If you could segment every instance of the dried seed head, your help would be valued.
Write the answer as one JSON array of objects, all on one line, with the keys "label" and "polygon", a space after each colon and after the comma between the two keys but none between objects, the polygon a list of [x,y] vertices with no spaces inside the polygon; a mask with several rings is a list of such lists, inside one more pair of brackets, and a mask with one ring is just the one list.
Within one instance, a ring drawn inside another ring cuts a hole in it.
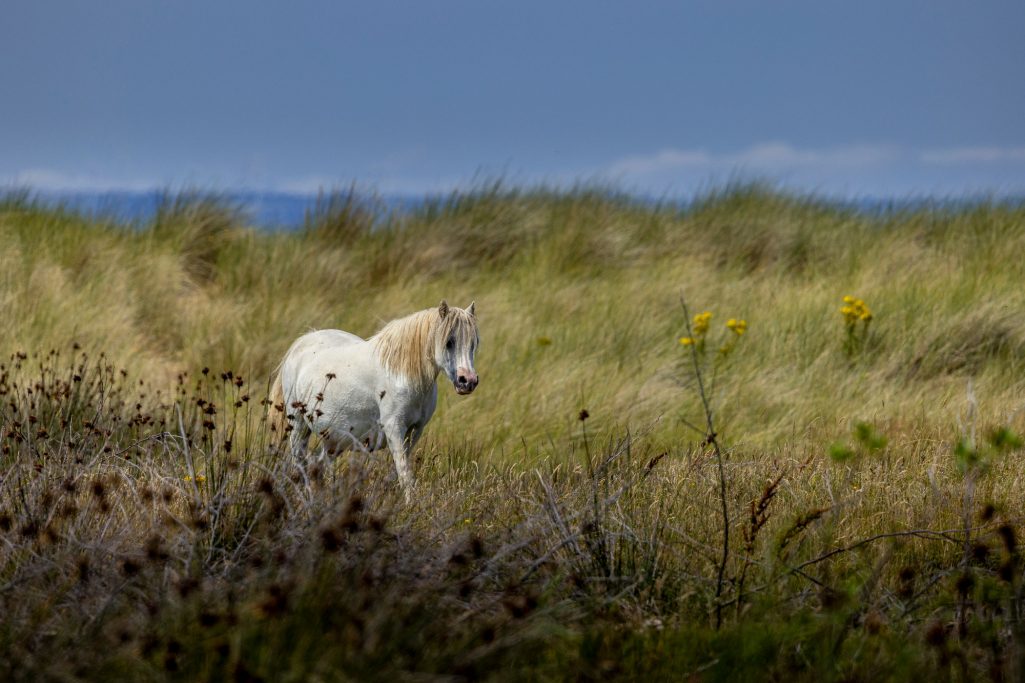
[{"label": "dried seed head", "polygon": [[484,556],[484,547],[482,539],[475,535],[470,538],[470,550],[474,557],[474,558],[479,559]]},{"label": "dried seed head", "polygon": [[1016,536],[1014,528],[1008,524],[1004,524],[997,528],[997,532],[1001,539],[1008,554],[1013,555],[1016,553]]},{"label": "dried seed head", "polygon": [[885,625],[885,619],[882,614],[882,613],[875,609],[871,609],[864,617],[863,624],[865,631],[871,635],[876,635],[882,630]]},{"label": "dried seed head", "polygon": [[646,469],[650,471],[664,458],[668,455],[668,451],[663,451],[649,460]]},{"label": "dried seed head", "polygon": [[23,524],[19,530],[21,536],[26,539],[34,539],[38,538],[40,531],[38,524],[34,521],[30,520]]},{"label": "dried seed head", "polygon": [[533,611],[537,604],[536,598],[529,594],[512,594],[503,599],[502,604],[510,613],[513,617],[518,619],[526,616]]},{"label": "dried seed head", "polygon": [[163,548],[160,536],[153,535],[148,538],[146,542],[145,549],[146,555],[149,560],[155,562],[163,562],[169,559],[169,554]]},{"label": "dried seed head", "polygon": [[955,587],[959,595],[963,596],[967,596],[970,591],[974,588],[975,580],[973,576],[970,573],[966,572],[959,576],[955,583]]},{"label": "dried seed head", "polygon": [[281,614],[287,609],[288,603],[288,593],[285,587],[279,584],[272,584],[268,589],[266,599],[261,603],[260,607],[267,616],[276,616]]},{"label": "dried seed head", "polygon": [[926,630],[925,635],[925,640],[928,645],[939,648],[945,645],[948,637],[947,629],[943,622],[938,620],[931,623]]},{"label": "dried seed head", "polygon": [[76,569],[78,581],[82,583],[87,582],[91,574],[91,567],[88,558],[83,555],[78,558],[76,565]]},{"label": "dried seed head", "polygon": [[199,581],[191,577],[186,577],[179,581],[176,587],[179,594],[183,599],[187,597],[199,588]]},{"label": "dried seed head", "polygon": [[331,553],[336,552],[341,548],[343,541],[342,536],[334,529],[329,527],[321,530],[321,545],[325,551]]},{"label": "dried seed head", "polygon": [[847,596],[843,593],[824,585],[819,594],[820,601],[824,609],[837,609],[845,604]]},{"label": "dried seed head", "polygon": [[210,611],[204,610],[198,616],[198,621],[201,627],[205,628],[209,628],[220,622],[220,615]]}]

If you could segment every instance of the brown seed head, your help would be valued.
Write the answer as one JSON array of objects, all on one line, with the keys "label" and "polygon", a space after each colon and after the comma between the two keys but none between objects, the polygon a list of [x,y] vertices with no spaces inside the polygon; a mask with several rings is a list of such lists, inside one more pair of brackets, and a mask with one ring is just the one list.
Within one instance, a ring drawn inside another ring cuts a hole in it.
[{"label": "brown seed head", "polygon": [[959,576],[955,583],[955,587],[959,595],[966,596],[973,588],[975,584],[975,579],[970,573],[966,572]]},{"label": "brown seed head", "polygon": [[926,630],[925,635],[925,640],[930,646],[938,648],[944,646],[947,640],[948,636],[947,630],[943,622],[938,620],[931,623]]},{"label": "brown seed head", "polygon": [[1013,555],[1016,553],[1016,536],[1014,528],[1008,524],[1004,524],[997,528],[997,533],[1000,537],[1008,554]]}]

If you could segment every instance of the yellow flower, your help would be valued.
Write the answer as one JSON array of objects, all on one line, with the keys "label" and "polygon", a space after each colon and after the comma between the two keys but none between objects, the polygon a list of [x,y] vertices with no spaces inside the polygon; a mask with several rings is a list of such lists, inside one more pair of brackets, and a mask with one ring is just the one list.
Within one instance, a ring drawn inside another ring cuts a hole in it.
[{"label": "yellow flower", "polygon": [[694,339],[686,336],[679,339],[679,344],[687,346],[694,344]]},{"label": "yellow flower", "polygon": [[873,319],[871,310],[863,300],[848,295],[843,297],[844,305],[839,309],[847,325],[853,327],[860,320],[867,323]]},{"label": "yellow flower", "polygon": [[[197,483],[201,483],[205,481],[206,477],[200,474],[201,475],[196,475],[195,480]],[[187,475],[184,477],[184,481],[189,482],[193,480],[192,476]]]},{"label": "yellow flower", "polygon": [[712,318],[712,313],[706,310],[705,312],[695,315],[693,321],[693,333],[699,336],[703,335],[708,332],[711,316]]},{"label": "yellow flower", "polygon": [[734,319],[732,318],[727,321],[726,327],[739,336],[745,333],[747,328],[747,324],[745,320],[741,319]]}]

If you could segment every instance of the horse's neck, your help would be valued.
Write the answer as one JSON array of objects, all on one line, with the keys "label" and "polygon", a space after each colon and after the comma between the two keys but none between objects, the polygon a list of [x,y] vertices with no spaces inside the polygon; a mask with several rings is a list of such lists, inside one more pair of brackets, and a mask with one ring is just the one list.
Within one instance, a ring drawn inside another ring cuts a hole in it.
[{"label": "horse's neck", "polygon": [[434,330],[430,320],[424,318],[423,313],[410,316],[406,319],[389,324],[370,340],[375,345],[375,354],[387,372],[396,378],[402,384],[425,393],[430,391],[434,385],[440,370],[434,360],[432,349]]}]

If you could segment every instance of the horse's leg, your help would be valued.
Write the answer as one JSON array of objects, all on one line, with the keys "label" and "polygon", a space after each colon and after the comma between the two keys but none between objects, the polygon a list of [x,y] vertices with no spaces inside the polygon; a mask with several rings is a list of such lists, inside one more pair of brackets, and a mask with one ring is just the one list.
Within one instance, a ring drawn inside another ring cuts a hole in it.
[{"label": "horse's leg", "polygon": [[418,442],[424,431],[423,426],[418,423],[411,424],[407,431],[405,440],[409,451],[412,452]]},{"label": "horse's leg", "polygon": [[344,449],[340,439],[335,435],[326,431],[321,434],[322,450],[324,451],[325,455],[332,459],[338,457]]},{"label": "horse's leg", "polygon": [[408,427],[397,419],[388,422],[383,426],[388,445],[394,460],[399,481],[404,493],[407,504],[411,501],[414,481],[409,459],[410,448],[407,439]]},{"label": "horse's leg", "polygon": [[308,442],[311,435],[310,429],[303,415],[296,413],[292,423],[293,429],[289,437],[290,449],[293,457],[297,460],[304,460],[307,450]]}]

